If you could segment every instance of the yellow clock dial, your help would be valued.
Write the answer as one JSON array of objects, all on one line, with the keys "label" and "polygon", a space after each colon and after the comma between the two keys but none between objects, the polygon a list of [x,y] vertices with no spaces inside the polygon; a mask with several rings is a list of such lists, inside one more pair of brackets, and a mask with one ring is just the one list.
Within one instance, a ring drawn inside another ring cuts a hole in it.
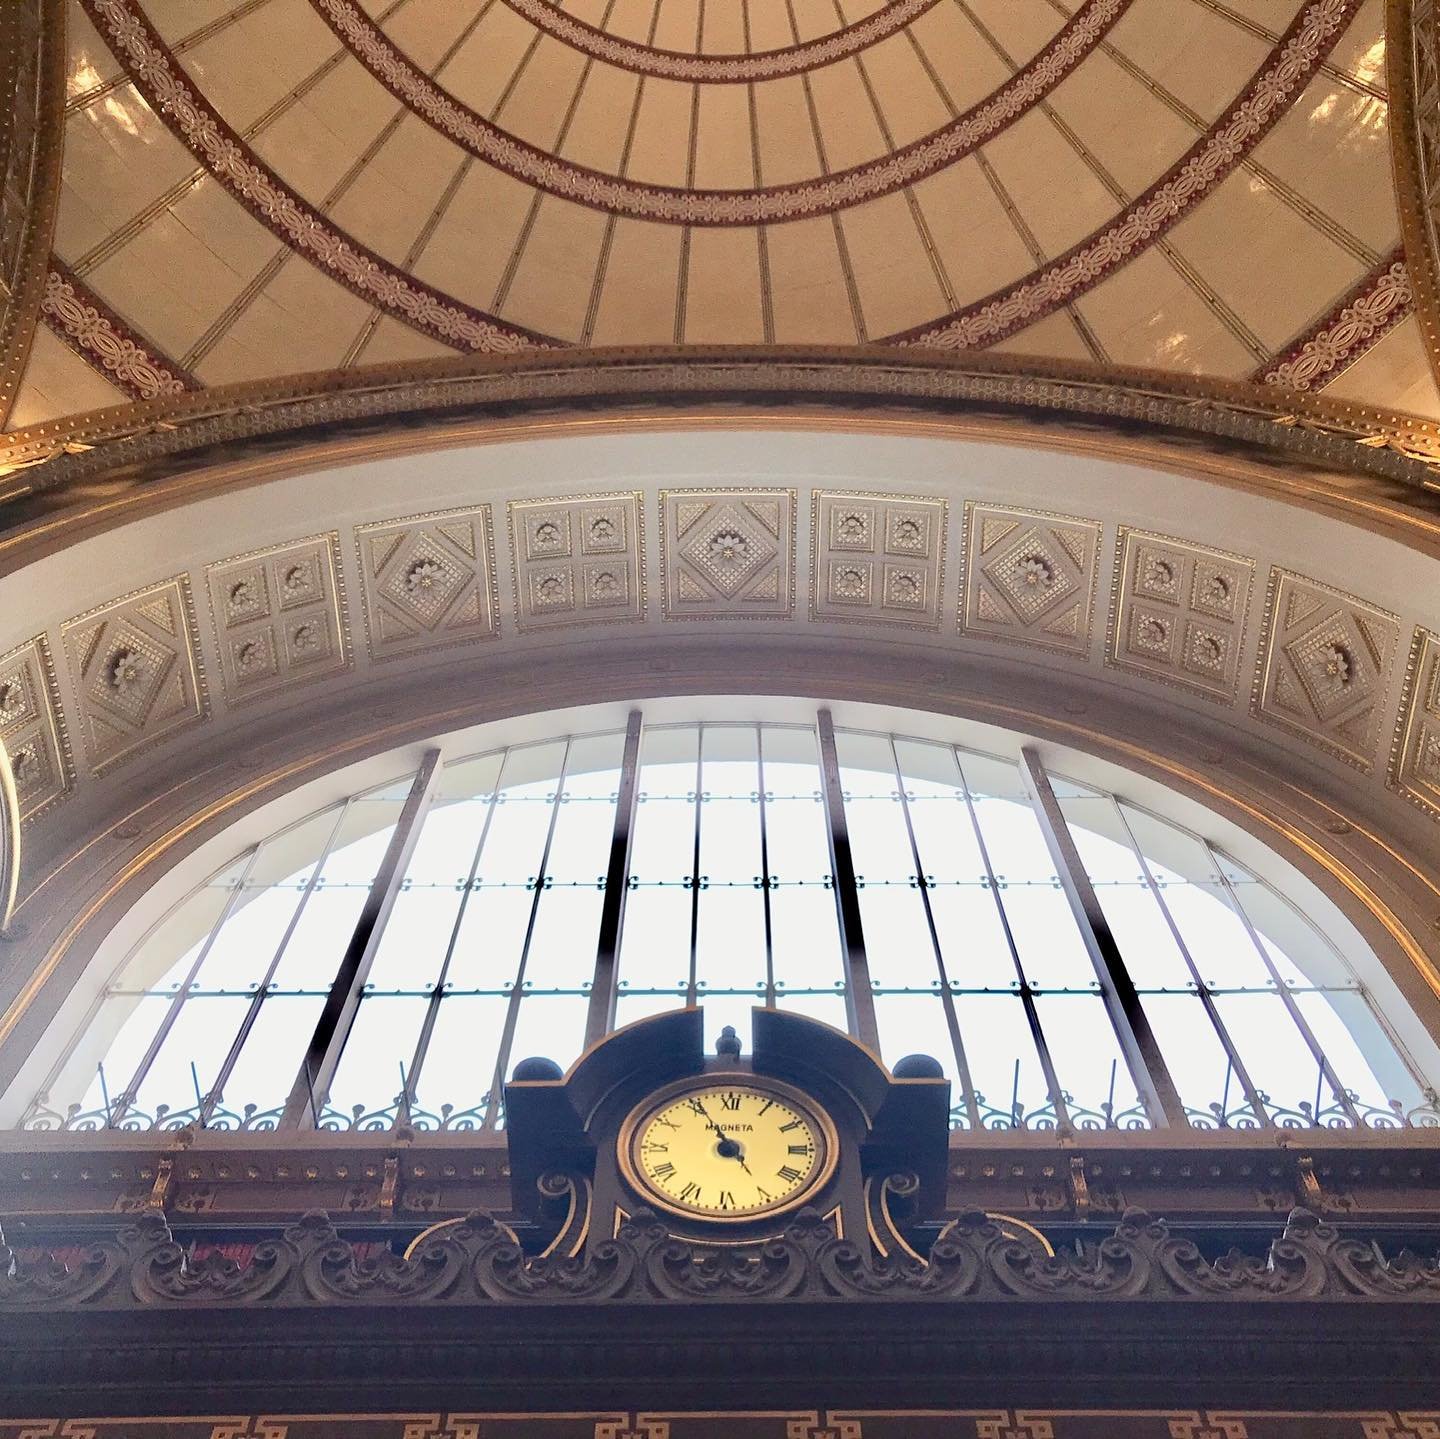
[{"label": "yellow clock dial", "polygon": [[800,1102],[742,1080],[687,1089],[646,1109],[630,1129],[628,1157],[632,1180],[665,1208],[707,1218],[738,1219],[756,1217],[794,1205],[819,1186],[831,1168],[831,1146],[825,1125]]}]

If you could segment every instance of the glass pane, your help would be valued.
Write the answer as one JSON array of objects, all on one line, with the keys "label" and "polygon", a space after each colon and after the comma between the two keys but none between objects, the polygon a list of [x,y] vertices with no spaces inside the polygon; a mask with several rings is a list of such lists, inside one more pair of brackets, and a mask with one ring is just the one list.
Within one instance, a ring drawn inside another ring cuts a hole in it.
[{"label": "glass pane", "polygon": [[882,1057],[887,1065],[892,1067],[903,1057],[916,1054],[926,1055],[939,1062],[952,1087],[951,1104],[956,1123],[963,1126],[962,1090],[959,1071],[942,1003],[937,995],[914,995],[887,994],[876,996],[875,1007]]},{"label": "glass pane", "polygon": [[527,1058],[539,1056],[551,1059],[565,1069],[582,1053],[588,1002],[584,997],[526,995],[521,999],[505,1077],[509,1078],[517,1063]]},{"label": "glass pane", "polygon": [[[164,994],[144,997],[109,997],[102,1001],[82,1038],[46,1090],[37,1097],[37,1107],[51,1118],[27,1121],[45,1128],[64,1119],[73,1106],[77,1115],[95,1116],[85,1127],[105,1126],[114,1104],[132,1079],[141,1060],[174,1001]],[[107,1110],[105,1095],[107,1091],[112,1108]],[[99,1073],[103,1064],[103,1084]]]},{"label": "glass pane", "polygon": [[847,1018],[843,994],[810,994],[788,995],[782,993],[777,996],[777,1007],[830,1025],[843,1032],[847,1030]]},{"label": "glass pane", "polygon": [[1229,1127],[1255,1127],[1259,1122],[1245,1095],[1242,1086],[1199,996],[1172,994],[1146,994],[1141,1000],[1167,1067],[1193,1125],[1202,1128]]},{"label": "glass pane", "polygon": [[1363,993],[1351,990],[1326,992],[1302,991],[1295,993],[1296,1004],[1342,1084],[1368,1122],[1386,1126],[1425,1104],[1424,1093],[1388,1037]]},{"label": "glass pane", "polygon": [[746,990],[757,997],[750,1002],[763,1003],[766,980],[765,934],[762,894],[756,886],[708,887],[700,892],[697,961],[697,982],[704,988],[716,990]]},{"label": "glass pane", "polygon": [[434,1029],[415,1087],[415,1100],[410,1119],[417,1128],[474,1128],[483,1120],[509,1001],[499,996],[448,996],[439,1003]]},{"label": "glass pane", "polygon": [[983,1127],[1049,1128],[1054,1126],[1055,1116],[1029,1024],[1020,997],[1004,995],[958,995],[954,1002]]},{"label": "glass pane", "polygon": [[224,1089],[222,1111],[211,1122],[214,1127],[225,1127],[224,1114],[248,1116],[250,1126],[273,1127],[287,1101],[310,1042],[325,999],[321,995],[298,997],[268,997],[261,1005],[254,1025]]},{"label": "glass pane", "polygon": [[429,1004],[425,998],[366,995],[359,1005],[325,1105],[353,1127],[366,1127],[366,1120],[384,1116],[387,1123],[394,1120],[397,1100],[412,1065],[415,1046]]},{"label": "glass pane", "polygon": [[818,988],[838,994],[843,994],[843,967],[834,892],[815,880],[799,884],[782,884],[773,889],[770,897],[777,992]]},{"label": "glass pane", "polygon": [[200,1098],[208,1094],[252,1001],[240,996],[222,998],[191,996],[180,1006],[174,1023],[137,1092],[130,1117],[162,1122],[166,1110],[194,1117]]},{"label": "glass pane", "polygon": [[1265,1105],[1276,1123],[1288,1126],[1313,1124],[1318,1113],[1323,1117],[1333,1117],[1338,1107],[1334,1096],[1321,1081],[1320,1068],[1278,994],[1257,993],[1215,995],[1215,1003]]},{"label": "glass pane", "polygon": [[1113,1031],[1104,1003],[1097,995],[1041,995],[1036,1002],[1040,1024],[1076,1127],[1099,1127],[1144,1128],[1149,1124]]}]

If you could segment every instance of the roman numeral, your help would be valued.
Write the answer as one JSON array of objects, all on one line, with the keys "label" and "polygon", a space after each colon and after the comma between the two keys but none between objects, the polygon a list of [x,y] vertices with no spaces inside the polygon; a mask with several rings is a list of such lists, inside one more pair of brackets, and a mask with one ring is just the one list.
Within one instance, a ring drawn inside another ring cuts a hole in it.
[{"label": "roman numeral", "polygon": [[761,1186],[757,1185],[756,1187],[758,1195],[762,1201],[767,1202],[771,1201],[773,1196]]},{"label": "roman numeral", "polygon": [[722,1210],[728,1210],[735,1207],[733,1194],[729,1191],[721,1190],[719,1198],[719,1208]]},{"label": "roman numeral", "polygon": [[686,1101],[687,1106],[691,1112],[699,1116],[704,1117],[705,1111],[703,1102],[697,1098],[691,1098]]},{"label": "roman numeral", "polygon": [[670,1177],[675,1172],[673,1163],[665,1162],[654,1167],[652,1171],[652,1176],[657,1179],[664,1179]]},{"label": "roman numeral", "polygon": [[777,1172],[777,1176],[788,1183],[793,1183],[801,1179],[802,1175],[799,1171],[787,1165],[781,1167]]},{"label": "roman numeral", "polygon": [[798,1118],[780,1126],[780,1133],[788,1132],[803,1127],[804,1121]]},{"label": "roman numeral", "polygon": [[812,1147],[808,1144],[792,1144],[788,1146],[788,1154],[809,1157],[812,1153]]},{"label": "roman numeral", "polygon": [[768,1099],[757,1113],[762,1117],[770,1108],[774,1107],[775,1101],[772,1099]]},{"label": "roman numeral", "polygon": [[679,1196],[681,1201],[688,1201],[693,1200],[697,1205],[700,1201],[701,1188],[693,1182],[687,1182],[682,1189]]},{"label": "roman numeral", "polygon": [[721,1108],[728,1111],[738,1111],[740,1107],[741,1097],[738,1093],[733,1092],[729,1092],[721,1096]]},{"label": "roman numeral", "polygon": [[657,1118],[654,1123],[665,1127],[673,1131],[679,1129],[678,1125],[670,1121],[663,1118]]}]

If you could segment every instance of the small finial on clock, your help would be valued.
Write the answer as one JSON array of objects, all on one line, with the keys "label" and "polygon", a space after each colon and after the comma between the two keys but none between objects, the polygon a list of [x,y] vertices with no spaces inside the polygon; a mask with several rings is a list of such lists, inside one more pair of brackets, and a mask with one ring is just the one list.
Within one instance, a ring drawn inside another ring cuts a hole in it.
[{"label": "small finial on clock", "polygon": [[741,1052],[741,1042],[733,1026],[727,1025],[722,1030],[715,1047],[717,1056],[728,1058],[737,1058]]}]

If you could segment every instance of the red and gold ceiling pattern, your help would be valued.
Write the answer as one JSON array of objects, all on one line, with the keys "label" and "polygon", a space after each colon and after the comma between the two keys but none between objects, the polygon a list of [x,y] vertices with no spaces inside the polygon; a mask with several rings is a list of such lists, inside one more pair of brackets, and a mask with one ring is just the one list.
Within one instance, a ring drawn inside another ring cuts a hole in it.
[{"label": "red and gold ceiling pattern", "polygon": [[83,409],[221,384],[429,357],[553,346],[876,342],[1080,360],[1282,385],[1440,414],[1415,318],[1390,165],[1382,0],[67,0],[69,87],[61,195],[43,318],[11,428]]}]

